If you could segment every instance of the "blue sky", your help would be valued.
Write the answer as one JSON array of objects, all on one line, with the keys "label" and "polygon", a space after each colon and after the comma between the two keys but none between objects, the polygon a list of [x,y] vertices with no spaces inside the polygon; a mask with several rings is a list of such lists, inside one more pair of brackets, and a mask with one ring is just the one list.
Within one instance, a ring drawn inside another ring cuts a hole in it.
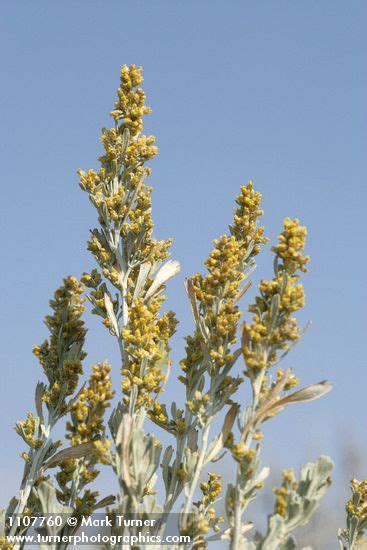
[{"label": "blue sky", "polygon": [[[182,263],[182,274],[169,286],[169,306],[175,309],[181,322],[175,344],[173,378],[178,371],[177,363],[182,354],[182,337],[193,329],[182,279],[201,268],[213,238],[224,232],[233,212],[233,200],[240,185],[252,178],[263,195],[265,229],[273,243],[285,216],[298,216],[309,228],[308,252],[313,260],[304,281],[308,303],[300,321],[313,320],[311,330],[287,360],[305,384],[327,378],[334,383],[334,391],[321,401],[286,412],[268,428],[263,461],[297,466],[323,452],[337,457],[356,440],[365,451],[366,419],[365,406],[366,384],[364,342],[366,335],[366,261],[365,257],[367,44],[365,32],[367,5],[364,1],[218,1],[65,1],[61,3],[39,0],[34,2],[2,0],[0,11],[0,48],[2,75],[0,106],[1,129],[2,251],[1,287],[2,315],[0,320],[2,385],[1,435],[6,444],[0,459],[3,505],[16,489],[20,475],[22,446],[12,428],[15,420],[23,417],[32,406],[34,384],[41,373],[30,349],[47,335],[42,323],[50,296],[65,274],[79,274],[93,265],[84,245],[90,228],[94,227],[94,211],[77,185],[76,168],[95,167],[100,148],[98,138],[114,100],[120,65],[132,63],[144,65],[146,93],[154,111],[147,121],[146,132],[155,132],[161,153],[153,163],[154,211],[157,237],[174,237],[173,256]],[[113,342],[93,318],[88,339],[89,364],[108,357],[119,368]],[[271,273],[272,259],[268,249],[261,256],[255,280]],[[349,476],[337,462],[337,480],[344,484]],[[168,398],[180,387],[173,382]]]}]

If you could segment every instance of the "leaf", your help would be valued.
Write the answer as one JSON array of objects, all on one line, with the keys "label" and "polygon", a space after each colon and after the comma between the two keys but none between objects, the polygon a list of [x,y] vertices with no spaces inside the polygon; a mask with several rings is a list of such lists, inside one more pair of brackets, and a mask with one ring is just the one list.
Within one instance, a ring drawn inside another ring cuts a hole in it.
[{"label": "leaf", "polygon": [[110,495],[106,497],[105,497],[96,503],[93,507],[93,511],[97,510],[98,509],[104,508],[107,506],[114,504],[116,499],[115,496],[111,495]]},{"label": "leaf", "polygon": [[192,426],[190,426],[188,430],[187,439],[187,444],[190,450],[195,451],[199,450],[198,449],[198,431]]},{"label": "leaf", "polygon": [[171,470],[170,463],[174,451],[172,446],[170,445],[165,449],[162,460],[162,463],[161,463],[163,479],[167,496],[168,496],[168,492],[170,484],[171,478],[170,479],[171,474]]},{"label": "leaf", "polygon": [[39,501],[42,513],[45,512],[49,513],[52,509],[56,493],[56,489],[55,488],[50,481],[43,481],[35,488],[35,492]]},{"label": "leaf", "polygon": [[263,467],[260,471],[256,477],[255,481],[256,481],[255,485],[256,485],[265,481],[265,479],[267,479],[270,473],[270,468],[268,467]]},{"label": "leaf", "polygon": [[78,401],[80,396],[86,385],[86,383],[85,381],[75,396],[68,402],[67,407],[68,412],[70,412],[73,407],[74,404]]},{"label": "leaf", "polygon": [[276,409],[279,407],[283,407],[287,405],[308,402],[319,398],[325,395],[330,392],[332,388],[332,384],[327,381],[321,381],[321,382],[305,387],[301,389],[286,396],[275,403],[271,410]]},{"label": "leaf", "polygon": [[242,353],[244,353],[246,348],[248,348],[250,342],[250,338],[248,333],[246,327],[245,323],[243,323],[241,331],[241,345]]},{"label": "leaf", "polygon": [[123,159],[124,156],[130,140],[130,132],[128,127],[125,127],[122,134],[121,145],[121,158]]},{"label": "leaf", "polygon": [[42,398],[44,394],[46,387],[44,383],[38,382],[36,387],[35,394],[35,398],[36,410],[38,415],[43,423],[44,419],[42,407]]},{"label": "leaf", "polygon": [[131,497],[135,500],[135,485],[136,485],[131,476],[130,469],[130,444],[132,436],[132,430],[133,424],[132,417],[127,413],[123,413],[121,419],[120,425],[117,432],[116,443],[119,452],[121,480],[124,484]]},{"label": "leaf", "polygon": [[205,463],[215,460],[216,457],[223,448],[226,441],[230,433],[232,428],[239,409],[239,405],[233,404],[227,413],[224,422],[222,429],[218,437],[214,439],[211,445],[208,450],[207,454],[205,458]]},{"label": "leaf", "polygon": [[73,446],[62,450],[58,452],[54,455],[44,464],[42,468],[42,472],[49,468],[55,467],[60,463],[65,460],[82,458],[92,454],[95,448],[93,442],[87,442],[79,445]]},{"label": "leaf", "polygon": [[258,546],[258,550],[275,550],[279,547],[279,543],[282,539],[286,533],[285,530],[285,523],[283,517],[277,514],[268,517],[268,531],[266,536],[262,542]]},{"label": "leaf", "polygon": [[104,292],[104,302],[108,318],[111,323],[116,336],[119,336],[119,329],[116,317],[113,309],[113,305],[110,297],[108,293]]},{"label": "leaf", "polygon": [[142,288],[143,288],[149,274],[152,265],[147,262],[140,265],[139,272],[135,286],[133,297],[134,299],[138,297]]},{"label": "leaf", "polygon": [[236,304],[244,295],[250,287],[252,283],[251,281],[248,281],[244,286],[243,288],[239,290],[234,300],[234,304]]},{"label": "leaf", "polygon": [[279,306],[280,302],[280,298],[278,294],[275,294],[271,300],[269,316],[269,321],[268,326],[269,324],[269,330],[271,331],[275,328],[278,317]]},{"label": "leaf", "polygon": [[197,305],[196,297],[194,287],[192,280],[193,279],[186,279],[185,282],[185,288],[189,298],[193,316],[197,324],[201,323],[200,322],[200,316],[199,311]]},{"label": "leaf", "polygon": [[146,301],[157,293],[165,283],[168,280],[174,276],[179,272],[181,268],[179,262],[175,260],[170,260],[164,264],[158,271],[153,282],[149,288],[145,296],[144,301]]}]

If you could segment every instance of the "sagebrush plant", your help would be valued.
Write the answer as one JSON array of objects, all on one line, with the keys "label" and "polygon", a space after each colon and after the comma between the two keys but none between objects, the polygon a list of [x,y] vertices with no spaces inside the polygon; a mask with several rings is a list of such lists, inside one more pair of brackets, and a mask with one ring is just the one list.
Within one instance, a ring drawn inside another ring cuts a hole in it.
[{"label": "sagebrush plant", "polygon": [[[158,154],[154,136],[143,135],[143,117],[150,113],[142,85],[142,67],[122,66],[116,104],[111,114],[113,127],[102,131],[103,152],[98,170],[78,171],[81,189],[87,194],[97,213],[97,226],[91,233],[88,245],[98,267],[80,277],[66,277],[50,303],[52,313],[45,318],[50,338],[33,350],[43,370],[46,382],[38,382],[35,392],[35,409],[15,425],[27,448],[22,454],[25,469],[18,495],[11,500],[5,516],[59,513],[80,518],[102,509],[111,516],[132,514],[144,518],[157,513],[159,530],[163,536],[169,512],[178,511],[178,532],[190,536],[195,548],[203,548],[215,541],[223,541],[233,550],[265,550],[298,548],[292,531],[308,522],[329,485],[333,462],[325,455],[304,467],[297,478],[292,470],[284,470],[281,486],[275,489],[274,511],[269,515],[267,531],[261,534],[253,525],[248,507],[259,494],[270,471],[260,463],[262,425],[290,405],[314,400],[331,390],[331,385],[324,381],[296,390],[300,380],[291,369],[282,365],[287,354],[303,334],[294,314],[304,306],[304,292],[301,280],[309,259],[304,253],[307,229],[288,217],[274,247],[274,276],[260,282],[258,293],[243,323],[239,304],[250,285],[250,277],[255,268],[255,259],[268,240],[259,221],[263,214],[260,194],[250,182],[242,186],[236,200],[235,215],[227,233],[218,238],[205,264],[206,274],[196,274],[185,282],[194,322],[193,333],[186,337],[186,353],[181,362],[182,405],[163,403],[163,392],[171,369],[170,344],[177,322],[173,311],[162,311],[166,282],[180,270],[179,262],[169,259],[171,240],[157,240],[153,234],[150,187],[145,183],[152,170],[145,165]],[[82,318],[87,299],[117,344],[121,357],[121,388],[112,389],[109,364],[104,360],[91,368],[88,382],[80,385],[83,368],[86,328]],[[367,524],[367,482],[352,481],[352,498],[347,504],[347,527],[338,534],[341,549],[358,548]],[[99,464],[110,465],[117,477],[116,494],[99,496],[92,484],[99,472]],[[225,488],[222,484],[220,460],[226,452],[233,458],[235,475]],[[27,533],[27,528],[5,524],[1,548],[20,548],[24,545],[10,542],[8,536]],[[164,449],[156,436],[148,433],[148,420],[169,434],[173,443]],[[52,439],[55,424],[66,419],[67,446],[61,450],[62,441]],[[252,398],[244,407],[241,385],[250,385]],[[160,501],[154,489],[160,475],[166,492]],[[120,395],[118,407],[106,416],[114,394]],[[224,499],[225,518],[217,514],[217,501]],[[73,534],[79,526],[62,526],[62,534]],[[59,533],[57,526],[45,526],[44,533]],[[223,426],[219,434],[212,429],[222,417]],[[55,549],[67,548],[66,542],[53,545]],[[56,474],[51,476],[50,468],[57,468]]]}]

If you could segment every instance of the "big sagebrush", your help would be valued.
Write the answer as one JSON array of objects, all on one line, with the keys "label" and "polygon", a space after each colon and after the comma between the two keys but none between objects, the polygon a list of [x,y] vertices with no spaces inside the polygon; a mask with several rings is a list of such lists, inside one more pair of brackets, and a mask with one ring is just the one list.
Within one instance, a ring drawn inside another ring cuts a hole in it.
[{"label": "big sagebrush", "polygon": [[[143,135],[143,117],[151,112],[140,84],[143,80],[141,67],[122,67],[117,101],[111,115],[114,127],[103,130],[101,139],[104,149],[99,170],[79,170],[80,184],[97,212],[98,226],[91,232],[88,247],[99,266],[80,278],[67,277],[50,302],[52,313],[45,318],[50,338],[34,349],[47,381],[36,384],[35,410],[15,426],[28,448],[22,453],[25,466],[18,496],[9,503],[6,518],[62,513],[79,518],[105,508],[110,516],[132,514],[144,518],[157,513],[159,532],[163,536],[169,512],[179,511],[178,529],[200,549],[217,540],[226,541],[232,550],[265,550],[298,548],[292,532],[309,521],[330,483],[332,460],[323,456],[303,468],[298,479],[291,470],[286,470],[275,498],[274,511],[269,515],[267,533],[255,532],[248,507],[264,485],[270,468],[260,466],[262,425],[290,405],[313,400],[327,393],[331,387],[326,381],[296,390],[299,380],[291,369],[281,366],[287,353],[303,334],[294,314],[305,305],[301,276],[307,270],[308,256],[304,255],[306,229],[296,220],[287,218],[274,248],[274,277],[260,282],[258,296],[248,308],[250,314],[242,324],[239,306],[249,286],[256,259],[267,239],[259,220],[262,216],[261,197],[251,182],[241,187],[229,232],[219,237],[205,264],[206,274],[196,274],[185,282],[195,329],[186,339],[186,354],[181,363],[182,409],[174,402],[164,404],[162,395],[170,368],[170,341],[177,323],[173,312],[162,312],[166,282],[180,270],[178,262],[168,259],[171,241],[154,238],[151,208],[151,188],[145,184],[151,169],[145,165],[157,155],[154,137]],[[82,316],[87,299],[117,344],[121,357],[121,388],[112,390],[109,365],[105,360],[93,366],[88,382],[80,387],[86,330]],[[347,507],[347,528],[339,533],[339,547],[353,549],[361,541],[366,524],[367,482],[352,481],[353,496]],[[112,466],[117,478],[115,495],[100,495],[92,489],[100,463]],[[20,548],[24,546],[6,537],[27,533],[28,528],[7,520],[1,547]],[[235,475],[227,487],[222,487],[220,459],[226,452],[233,458]],[[156,437],[148,433],[148,420],[172,436],[172,444],[164,449]],[[62,442],[51,439],[55,424],[66,418],[66,448],[60,449]],[[242,384],[250,384],[252,399],[244,408],[240,406]],[[162,477],[166,495],[161,502],[154,493],[157,476]],[[106,423],[106,412],[116,391],[120,401]],[[226,518],[218,516],[215,505],[224,496]],[[214,419],[222,418],[223,426],[219,434],[213,432]],[[79,525],[62,527],[63,535],[74,534]],[[43,533],[61,533],[55,525],[43,527]],[[67,543],[59,542],[53,548],[67,548]],[[49,471],[57,467],[55,476]]]}]

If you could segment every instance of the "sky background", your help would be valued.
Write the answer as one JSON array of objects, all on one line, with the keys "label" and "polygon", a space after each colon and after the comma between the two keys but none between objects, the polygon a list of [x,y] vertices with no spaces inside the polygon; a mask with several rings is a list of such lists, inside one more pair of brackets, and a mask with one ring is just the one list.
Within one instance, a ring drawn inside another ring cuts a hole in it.
[{"label": "sky background", "polygon": [[[308,304],[299,321],[314,321],[308,333],[283,366],[292,366],[305,385],[326,378],[334,383],[333,392],[320,401],[288,410],[274,420],[266,431],[263,460],[275,468],[299,466],[323,453],[336,459],[336,481],[328,496],[336,518],[344,514],[339,495],[345,496],[353,464],[357,475],[367,475],[367,460],[355,463],[355,454],[366,452],[366,272],[365,245],[366,191],[367,3],[363,1],[204,1],[65,1],[61,3],[39,0],[35,2],[1,0],[0,11],[1,94],[0,98],[1,216],[1,438],[3,449],[0,456],[2,506],[17,490],[23,465],[19,455],[23,447],[12,426],[33,407],[33,389],[41,373],[30,348],[47,336],[42,320],[48,309],[48,300],[64,275],[82,273],[94,264],[85,247],[88,231],[95,223],[94,210],[77,186],[76,168],[96,167],[101,148],[98,140],[101,126],[108,125],[122,63],[144,65],[145,89],[154,112],[147,120],[145,130],[156,134],[160,152],[152,164],[153,208],[157,237],[174,237],[173,256],[182,263],[182,272],[168,287],[168,306],[175,309],[181,322],[175,341],[173,379],[179,373],[178,362],[183,352],[183,336],[193,330],[190,311],[183,287],[183,278],[202,268],[213,238],[226,231],[240,185],[251,179],[263,194],[266,232],[273,244],[285,216],[298,217],[309,229],[307,252],[311,255],[310,271],[304,278]],[[119,365],[113,341],[96,319],[91,319],[87,345],[89,354],[85,367],[108,357],[117,373]],[[272,259],[268,246],[259,259],[255,279],[271,276]],[[165,399],[176,398],[183,389],[173,381]]]}]

